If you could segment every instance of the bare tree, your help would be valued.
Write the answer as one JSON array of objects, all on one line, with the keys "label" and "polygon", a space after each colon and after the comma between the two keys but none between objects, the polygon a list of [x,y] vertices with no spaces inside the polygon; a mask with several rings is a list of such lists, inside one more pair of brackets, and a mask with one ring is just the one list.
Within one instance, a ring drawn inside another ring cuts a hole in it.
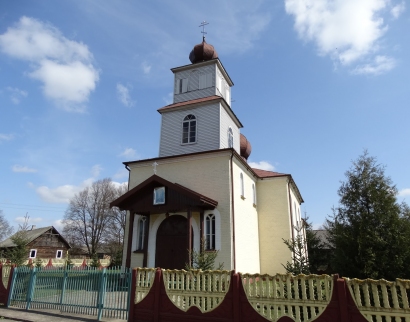
[{"label": "bare tree", "polygon": [[[114,206],[112,209],[113,214],[107,230],[109,235],[107,242],[109,249],[110,247],[111,254],[121,257],[123,246],[123,242],[125,233],[126,215],[126,211],[120,209]],[[126,184],[122,184],[115,189],[115,200],[121,196],[129,190]]]},{"label": "bare tree", "polygon": [[64,227],[63,231],[69,241],[75,245],[85,245],[90,255],[95,256],[97,249],[109,241],[109,236],[108,229],[112,222],[116,212],[110,208],[108,204],[116,198],[116,188],[109,177],[95,182],[91,186],[86,188],[77,194],[71,199],[63,221]]},{"label": "bare tree", "polygon": [[5,218],[3,213],[1,209],[0,211],[0,242],[10,236],[13,232],[13,228]]}]

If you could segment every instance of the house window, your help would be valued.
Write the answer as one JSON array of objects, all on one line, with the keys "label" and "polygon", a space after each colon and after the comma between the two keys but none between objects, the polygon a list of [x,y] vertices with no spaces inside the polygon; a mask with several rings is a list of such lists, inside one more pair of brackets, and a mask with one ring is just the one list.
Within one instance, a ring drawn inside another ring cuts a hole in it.
[{"label": "house window", "polygon": [[215,250],[215,216],[214,214],[210,214],[206,216],[205,221],[205,249],[208,250]]},{"label": "house window", "polygon": [[183,123],[182,143],[184,144],[191,143],[195,143],[196,141],[196,118],[194,115],[190,114],[184,118]]},{"label": "house window", "polygon": [[205,88],[212,87],[212,74],[210,73],[208,74],[201,74],[199,77],[199,89],[203,89]]},{"label": "house window", "polygon": [[253,201],[253,205],[256,206],[256,193],[255,184],[252,184]]},{"label": "house window", "polygon": [[188,79],[186,78],[182,79],[176,79],[175,91],[175,95],[176,94],[184,93],[188,91]]},{"label": "house window", "polygon": [[37,250],[35,249],[31,249],[29,253],[29,258],[36,258]]},{"label": "house window", "polygon": [[146,224],[147,220],[146,216],[141,216],[139,220],[138,219],[137,242],[137,251],[141,251],[144,250],[144,245],[146,230]]},{"label": "house window", "polygon": [[154,188],[153,199],[153,203],[154,205],[165,204],[165,187],[157,187],[159,188]]},{"label": "house window", "polygon": [[228,144],[229,148],[233,148],[233,131],[231,127],[229,127],[228,132]]},{"label": "house window", "polygon": [[241,173],[240,176],[241,193],[242,200],[243,199],[245,199],[244,186],[244,182],[243,173]]},{"label": "house window", "polygon": [[57,250],[56,255],[56,259],[61,259],[63,256],[63,251],[61,250]]}]

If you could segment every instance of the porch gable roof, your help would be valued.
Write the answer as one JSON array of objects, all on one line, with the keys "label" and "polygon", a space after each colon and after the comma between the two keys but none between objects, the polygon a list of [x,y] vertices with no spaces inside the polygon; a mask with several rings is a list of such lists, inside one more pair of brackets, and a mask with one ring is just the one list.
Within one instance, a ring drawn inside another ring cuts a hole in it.
[{"label": "porch gable roof", "polygon": [[[110,203],[110,208],[115,206],[123,210],[157,213],[166,212],[175,212],[190,208],[195,209],[208,209],[213,210],[218,204],[218,202],[199,193],[185,187],[177,183],[173,183],[155,174],[150,177],[117,199]],[[166,187],[166,200],[164,205],[153,205],[153,189],[162,186]]]}]

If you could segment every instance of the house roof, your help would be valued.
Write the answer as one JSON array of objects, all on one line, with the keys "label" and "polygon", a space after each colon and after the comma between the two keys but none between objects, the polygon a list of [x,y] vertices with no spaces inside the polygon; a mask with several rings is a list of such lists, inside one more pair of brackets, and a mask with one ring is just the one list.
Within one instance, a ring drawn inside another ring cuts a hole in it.
[{"label": "house roof", "polygon": [[171,104],[158,109],[157,111],[162,114],[171,110],[179,108],[183,108],[187,106],[192,106],[199,105],[203,103],[216,102],[221,102],[227,112],[230,113],[236,123],[237,123],[238,127],[242,128],[243,126],[242,124],[229,105],[223,97],[215,95],[207,97],[201,98],[185,101]]},{"label": "house roof", "polygon": [[288,176],[291,174],[287,174],[275,172],[265,170],[254,168],[252,168],[253,171],[257,176],[261,178],[276,177]]},{"label": "house roof", "polygon": [[[71,248],[69,244],[53,226],[46,226],[48,227],[43,227],[35,229],[28,230],[25,232],[27,241],[26,245],[42,235],[43,234],[47,232],[48,230],[52,229],[54,234],[58,234],[63,241]],[[0,243],[0,248],[4,248],[15,247],[16,245],[12,240],[12,239],[15,235],[19,233],[18,231],[17,233],[8,238]]]},{"label": "house roof", "polygon": [[247,161],[242,158],[233,148],[226,148],[224,149],[219,149],[203,151],[184,154],[173,155],[161,157],[131,161],[123,162],[127,169],[129,165],[148,162],[156,162],[156,161],[172,159],[189,157],[195,155],[219,153],[228,151],[234,154],[239,161],[252,173],[260,180],[278,177],[288,177],[297,195],[300,199],[300,202],[303,203],[304,201],[296,184],[290,174],[281,173],[254,168],[251,168]]}]

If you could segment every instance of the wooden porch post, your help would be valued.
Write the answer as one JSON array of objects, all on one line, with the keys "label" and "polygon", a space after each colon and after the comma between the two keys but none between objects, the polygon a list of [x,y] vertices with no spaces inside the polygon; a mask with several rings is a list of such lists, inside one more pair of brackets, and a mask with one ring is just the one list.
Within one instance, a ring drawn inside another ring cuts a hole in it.
[{"label": "wooden porch post", "polygon": [[146,216],[147,218],[146,220],[144,229],[145,229],[144,243],[143,258],[143,267],[147,267],[147,257],[148,245],[150,226],[150,214],[149,212]]},{"label": "wooden porch post", "polygon": [[187,242],[188,248],[188,262],[190,266],[192,263],[192,255],[191,257],[192,249],[192,231],[191,227],[192,221],[192,215],[191,210],[192,209],[188,208],[187,215],[187,225],[188,233],[187,231],[188,244]]},{"label": "wooden porch post", "polygon": [[199,226],[200,234],[200,247],[201,247],[205,246],[203,245],[202,244],[204,240],[204,211],[202,208],[200,211],[200,228]]},{"label": "wooden porch post", "polygon": [[134,224],[135,212],[134,211],[130,211],[130,216],[128,233],[127,250],[126,267],[130,267],[131,253],[132,242],[133,236],[133,228]]}]

